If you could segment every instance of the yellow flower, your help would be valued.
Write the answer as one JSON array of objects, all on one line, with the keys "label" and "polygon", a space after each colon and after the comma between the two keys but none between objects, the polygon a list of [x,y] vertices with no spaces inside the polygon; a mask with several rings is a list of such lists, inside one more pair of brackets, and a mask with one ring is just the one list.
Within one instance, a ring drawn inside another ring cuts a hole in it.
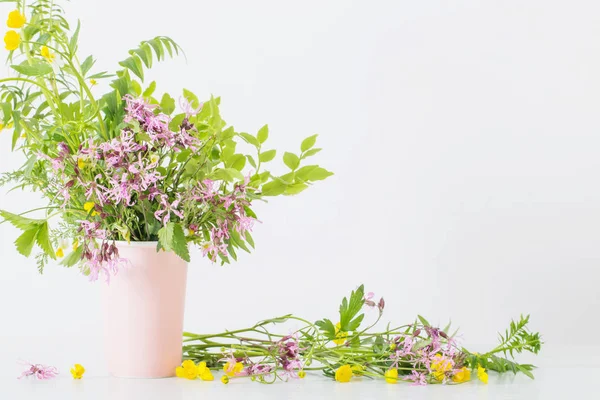
[{"label": "yellow flower", "polygon": [[90,84],[93,86],[97,85],[97,81],[94,79],[90,79]]},{"label": "yellow flower", "polygon": [[91,210],[91,216],[96,216],[100,214],[96,211],[95,210],[95,203],[91,202],[86,202],[83,207],[86,212],[89,213],[90,213]]},{"label": "yellow flower", "polygon": [[304,379],[306,375],[306,372],[303,370],[302,370],[298,372],[298,377],[302,379]]},{"label": "yellow flower", "polygon": [[338,345],[344,344],[348,335],[348,333],[343,331],[340,331],[341,327],[341,323],[338,322],[336,325],[335,334],[336,339],[333,340],[334,343]]},{"label": "yellow flower", "polygon": [[59,247],[56,252],[56,256],[59,258],[65,257],[64,256],[64,251],[62,247]]},{"label": "yellow flower", "polygon": [[196,379],[198,375],[198,369],[195,364],[192,360],[185,360],[180,367],[176,368],[176,377],[186,378],[190,380]]},{"label": "yellow flower", "polygon": [[231,362],[227,362],[223,367],[223,371],[225,372],[227,376],[232,377],[239,373],[243,371],[243,367],[244,368],[242,363],[238,362],[232,367],[231,366]]},{"label": "yellow flower", "polygon": [[73,242],[72,249],[74,251],[76,251],[79,246],[79,242],[77,239]]},{"label": "yellow flower", "polygon": [[396,343],[391,343],[389,347],[391,348],[389,349],[393,351],[396,350],[397,346]]},{"label": "yellow flower", "polygon": [[209,368],[206,366],[206,362],[202,362],[198,364],[197,369],[197,375],[204,381],[213,381],[214,377],[211,372]]},{"label": "yellow flower", "polygon": [[435,355],[434,360],[431,364],[431,368],[432,374],[437,381],[441,381],[445,378],[446,373],[452,369],[452,365],[450,361],[439,353]]},{"label": "yellow flower", "polygon": [[394,368],[387,371],[386,371],[384,375],[387,383],[394,384],[396,384],[398,381],[398,370]]},{"label": "yellow flower", "polygon": [[221,378],[221,382],[224,384],[228,384],[229,382],[229,377],[227,375],[223,375]]},{"label": "yellow flower", "polygon": [[73,379],[81,379],[83,376],[85,372],[85,368],[81,365],[79,364],[75,364],[70,370],[71,373],[73,377]]},{"label": "yellow flower", "polygon": [[47,46],[42,46],[40,53],[42,57],[44,57],[48,62],[52,62],[54,60],[55,56],[56,55],[52,54]]},{"label": "yellow flower", "polygon": [[452,376],[452,381],[456,383],[461,383],[469,381],[471,373],[470,369],[464,367],[460,369]]},{"label": "yellow flower", "polygon": [[9,30],[4,36],[5,48],[10,51],[17,49],[19,46],[21,41],[19,33],[13,30]]},{"label": "yellow flower", "polygon": [[361,365],[353,365],[351,368],[354,375],[358,376],[362,375],[362,374],[365,369],[365,367]]},{"label": "yellow flower", "polygon": [[81,169],[85,168],[86,164],[83,158],[78,158],[77,163],[78,168]]},{"label": "yellow flower", "polygon": [[488,375],[484,367],[478,366],[477,377],[478,375],[479,380],[486,384],[488,383]]},{"label": "yellow flower", "polygon": [[8,16],[7,25],[10,28],[21,28],[26,22],[26,17],[17,10],[13,10],[15,11],[10,12]]},{"label": "yellow flower", "polygon": [[351,365],[343,365],[336,370],[335,377],[336,381],[344,383],[349,382],[353,374],[352,370],[350,366]]}]

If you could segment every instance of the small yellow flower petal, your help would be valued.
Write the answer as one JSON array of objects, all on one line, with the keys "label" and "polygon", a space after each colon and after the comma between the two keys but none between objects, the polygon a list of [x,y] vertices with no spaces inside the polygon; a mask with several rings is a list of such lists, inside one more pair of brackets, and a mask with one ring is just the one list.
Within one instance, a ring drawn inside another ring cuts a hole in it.
[{"label": "small yellow flower petal", "polygon": [[18,48],[21,42],[21,40],[20,36],[16,31],[12,30],[10,30],[5,34],[4,38],[5,46],[6,50],[12,51]]},{"label": "small yellow flower petal", "polygon": [[353,374],[350,365],[343,365],[336,370],[335,377],[336,381],[343,383],[349,382],[352,377]]},{"label": "small yellow flower petal", "polygon": [[466,368],[467,367],[463,367],[457,371],[452,377],[452,381],[456,383],[461,383],[469,381],[471,373],[470,369]]},{"label": "small yellow flower petal", "polygon": [[306,376],[306,372],[303,370],[302,370],[298,372],[298,377],[302,379],[304,379]]},{"label": "small yellow flower petal", "polygon": [[59,247],[56,252],[56,256],[59,258],[65,257],[64,256],[64,250],[60,247]]},{"label": "small yellow flower petal", "polygon": [[340,330],[341,328],[341,323],[338,322],[335,327],[335,336],[337,338],[332,341],[336,344],[339,345],[345,344],[348,333]]},{"label": "small yellow flower petal", "polygon": [[97,85],[97,81],[94,79],[90,79],[90,83],[92,87],[93,86]]},{"label": "small yellow flower petal", "polygon": [[484,367],[478,366],[478,370],[477,373],[479,380],[486,384],[488,383],[488,375]]},{"label": "small yellow flower petal", "polygon": [[[83,207],[86,212],[89,213],[90,213],[91,210],[91,216],[95,216],[99,215],[99,213],[93,209],[95,209],[95,203],[93,202],[86,202]],[[190,360],[185,360],[188,361],[192,361]],[[185,364],[185,361],[184,362]]]},{"label": "small yellow flower petal", "polygon": [[398,370],[394,368],[395,369],[391,369],[385,372],[385,379],[387,383],[394,384],[398,383]]},{"label": "small yellow flower petal", "polygon": [[213,381],[214,379],[214,377],[211,372],[210,369],[206,368],[199,376],[203,381]]},{"label": "small yellow flower petal", "polygon": [[81,379],[83,376],[85,372],[85,368],[81,365],[79,364],[75,364],[70,370],[70,371],[72,375],[73,379]]},{"label": "small yellow flower petal", "polygon": [[229,382],[229,377],[227,375],[223,375],[221,378],[221,382],[224,384],[228,384]]},{"label": "small yellow flower petal", "polygon": [[8,16],[7,25],[10,28],[16,28],[14,29],[21,28],[26,22],[26,17],[17,10],[13,10],[15,11],[10,12]]},{"label": "small yellow flower petal", "polygon": [[182,378],[186,377],[185,376],[183,367],[179,366],[180,367],[176,367],[176,376]]},{"label": "small yellow flower petal", "polygon": [[56,55],[52,54],[47,46],[42,46],[40,53],[42,57],[44,57],[48,62],[52,62],[54,60],[55,56]]}]

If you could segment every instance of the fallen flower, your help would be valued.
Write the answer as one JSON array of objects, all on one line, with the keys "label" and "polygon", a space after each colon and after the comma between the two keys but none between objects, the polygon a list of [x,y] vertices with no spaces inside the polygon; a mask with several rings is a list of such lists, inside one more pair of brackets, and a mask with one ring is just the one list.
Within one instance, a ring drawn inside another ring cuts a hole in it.
[{"label": "fallen flower", "polygon": [[53,378],[57,376],[59,372],[55,367],[51,366],[47,366],[40,364],[32,364],[28,362],[24,363],[30,367],[22,373],[18,378],[19,379],[29,376],[34,376],[40,380],[44,380]]},{"label": "fallen flower", "polygon": [[81,379],[83,376],[85,372],[85,368],[81,365],[79,364],[75,364],[70,370],[70,371],[72,375],[73,379]]}]

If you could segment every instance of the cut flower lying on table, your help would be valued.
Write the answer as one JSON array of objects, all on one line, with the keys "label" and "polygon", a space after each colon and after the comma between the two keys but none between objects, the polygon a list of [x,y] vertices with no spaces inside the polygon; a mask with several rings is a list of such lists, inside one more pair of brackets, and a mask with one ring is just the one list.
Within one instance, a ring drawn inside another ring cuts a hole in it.
[{"label": "cut flower lying on table", "polygon": [[[440,384],[460,384],[471,381],[471,375],[484,384],[488,384],[488,371],[522,373],[533,379],[533,365],[516,363],[513,356],[524,351],[537,354],[542,347],[541,335],[528,330],[529,316],[512,322],[504,334],[500,334],[500,345],[485,353],[472,352],[459,345],[455,332],[450,334],[450,324],[442,329],[433,326],[420,315],[413,323],[397,326],[390,323],[384,332],[373,330],[383,316],[385,304],[382,298],[376,305],[371,299],[372,295],[365,295],[363,285],[342,301],[339,311],[339,323],[335,324],[328,318],[313,323],[293,315],[264,320],[249,328],[231,330],[218,334],[202,334],[184,333],[184,362],[177,370],[177,376],[191,379],[202,378],[199,371],[208,369],[225,371],[221,382],[229,383],[233,380],[246,378],[263,383],[273,383],[279,380],[305,377],[307,371],[317,371],[338,382],[345,383],[358,379],[379,379],[391,384],[406,382],[415,385]],[[287,334],[269,330],[269,325],[287,323],[302,324],[301,328]],[[374,323],[364,324],[365,311],[377,310],[378,314]]]}]

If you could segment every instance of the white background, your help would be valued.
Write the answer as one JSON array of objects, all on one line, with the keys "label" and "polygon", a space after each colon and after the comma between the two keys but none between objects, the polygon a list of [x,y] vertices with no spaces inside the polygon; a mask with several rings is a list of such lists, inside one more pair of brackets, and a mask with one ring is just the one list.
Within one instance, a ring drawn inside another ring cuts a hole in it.
[{"label": "white background", "polygon": [[[546,344],[538,364],[550,367],[559,359],[567,366],[594,365],[584,346],[596,344],[600,248],[599,128],[600,90],[600,5],[593,1],[302,1],[216,1],[82,0],[65,5],[73,22],[78,16],[83,23],[80,37],[82,56],[92,53],[99,59],[94,69],[113,71],[139,41],[161,34],[175,38],[188,55],[156,66],[146,80],[158,79],[158,90],[178,95],[184,86],[205,98],[213,94],[222,96],[222,115],[240,131],[255,132],[266,122],[272,131],[268,144],[282,151],[297,151],[302,138],[319,132],[319,163],[337,174],[296,197],[278,198],[257,207],[261,223],[254,228],[257,251],[229,267],[213,265],[195,250],[190,268],[185,329],[206,332],[249,325],[257,320],[292,312],[310,319],[335,318],[340,298],[361,283],[387,300],[386,319],[406,324],[418,313],[443,326],[450,319],[461,328],[464,345],[482,352],[496,344],[496,333],[521,313],[532,313],[531,327],[543,333]],[[17,231],[5,223],[0,226],[0,372],[8,376],[19,371],[13,361],[20,358],[57,365],[63,372],[75,361],[102,376],[100,282],[90,283],[75,271],[51,265],[39,276],[33,259],[26,260],[13,249]],[[1,191],[0,208],[20,213],[40,203],[37,194]],[[0,172],[20,166],[20,153],[10,154],[10,133],[0,132]],[[11,6],[2,5],[0,14],[7,14]]]}]

